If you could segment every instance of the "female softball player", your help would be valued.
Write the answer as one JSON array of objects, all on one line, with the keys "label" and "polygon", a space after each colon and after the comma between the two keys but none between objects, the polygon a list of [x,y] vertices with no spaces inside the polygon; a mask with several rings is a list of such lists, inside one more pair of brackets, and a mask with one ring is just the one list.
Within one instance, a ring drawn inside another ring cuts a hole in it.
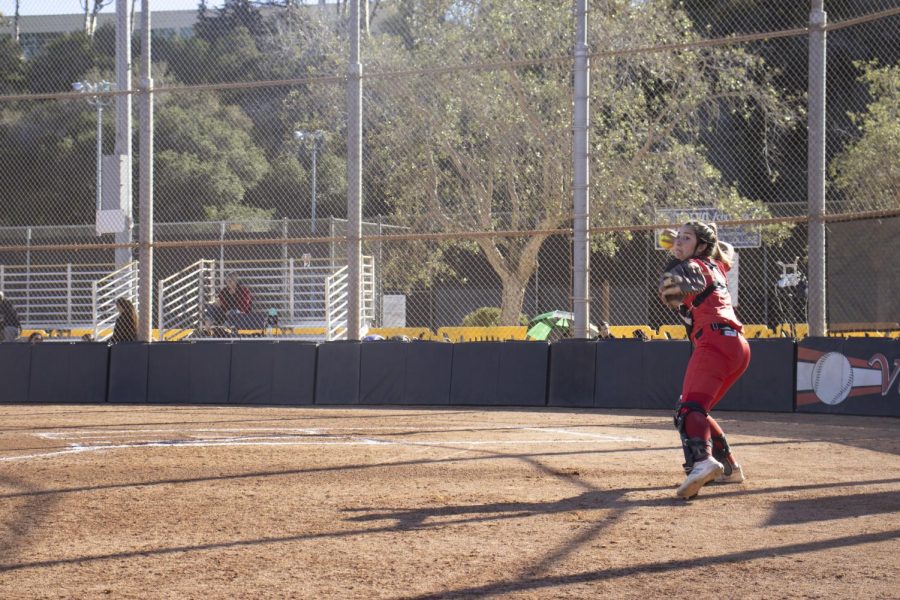
[{"label": "female softball player", "polygon": [[703,486],[713,480],[741,483],[744,478],[741,466],[734,460],[722,430],[709,413],[747,368],[750,358],[750,348],[742,333],[742,325],[736,317],[726,285],[726,274],[732,264],[733,247],[718,240],[715,224],[690,221],[679,228],[671,252],[673,258],[661,279],[659,289],[661,300],[676,311],[685,323],[693,348],[683,383],[682,394],[676,407],[675,425],[680,434],[686,461],[684,467],[687,477],[678,489],[677,495],[686,499],[695,496]]}]

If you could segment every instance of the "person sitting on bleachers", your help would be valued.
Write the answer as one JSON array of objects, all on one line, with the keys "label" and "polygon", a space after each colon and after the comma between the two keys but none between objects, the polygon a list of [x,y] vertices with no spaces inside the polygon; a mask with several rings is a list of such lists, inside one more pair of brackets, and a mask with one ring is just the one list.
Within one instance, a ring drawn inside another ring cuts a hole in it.
[{"label": "person sitting on bleachers", "polygon": [[232,318],[250,314],[252,307],[252,297],[248,288],[240,283],[235,274],[228,274],[225,279],[225,285],[218,293],[216,303],[206,305],[207,326],[224,326],[228,320],[236,320]]},{"label": "person sitting on bleachers", "polygon": [[21,325],[15,307],[4,296],[0,291],[0,341],[11,342],[15,341],[21,334]]},{"label": "person sitting on bleachers", "polygon": [[606,321],[601,321],[598,328],[597,339],[606,340],[614,338],[610,330],[610,324]]},{"label": "person sitting on bleachers", "polygon": [[116,299],[116,307],[119,313],[114,326],[113,332],[109,340],[110,344],[133,341],[137,341],[137,316],[135,308],[132,302],[123,296]]}]

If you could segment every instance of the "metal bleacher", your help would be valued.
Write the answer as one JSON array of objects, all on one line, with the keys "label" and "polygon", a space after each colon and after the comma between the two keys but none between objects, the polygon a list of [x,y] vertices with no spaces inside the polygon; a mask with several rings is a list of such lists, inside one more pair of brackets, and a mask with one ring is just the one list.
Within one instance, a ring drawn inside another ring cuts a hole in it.
[{"label": "metal bleacher", "polygon": [[16,308],[24,329],[60,330],[93,329],[95,322],[93,292],[94,283],[110,276],[114,269],[113,264],[81,264],[68,263],[40,265],[0,265],[0,289]]},{"label": "metal bleacher", "polygon": [[[329,259],[304,258],[300,259],[241,261],[218,261],[203,259],[157,282],[154,312],[154,337],[159,340],[178,340],[191,336],[200,323],[205,304],[213,302],[227,272],[236,275],[252,294],[254,313],[276,315],[279,335],[321,340],[346,338],[347,297],[348,291],[346,265],[335,264]],[[50,337],[79,337],[87,332],[94,340],[103,340],[109,336],[117,314],[115,300],[124,295],[137,306],[137,263],[130,263],[118,269],[111,264],[13,265],[0,265],[0,290],[16,306],[24,332],[41,331]],[[375,309],[375,264],[373,256],[363,256],[361,264],[363,310],[360,323],[364,328],[374,323]],[[253,335],[262,335],[264,331],[253,331]]]},{"label": "metal bleacher", "polygon": [[[253,298],[253,313],[260,315],[274,314],[277,318],[277,327],[271,334],[320,340],[346,339],[347,302],[348,286],[345,265],[335,265],[328,259],[284,259],[223,262],[200,260],[159,282],[157,292],[157,318],[158,340],[182,339],[201,323],[205,305],[214,302],[227,274],[235,275],[250,291]],[[373,256],[363,256],[361,264],[363,309],[360,323],[365,326],[374,322],[375,306],[375,268]],[[264,335],[262,330],[247,330],[249,335]]]}]

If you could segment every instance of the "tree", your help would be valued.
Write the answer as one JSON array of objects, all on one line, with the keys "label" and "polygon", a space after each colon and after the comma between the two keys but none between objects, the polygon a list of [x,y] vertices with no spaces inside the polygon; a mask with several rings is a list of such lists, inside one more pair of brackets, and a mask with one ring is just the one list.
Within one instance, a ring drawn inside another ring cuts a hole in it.
[{"label": "tree", "polygon": [[180,92],[158,103],[155,121],[155,192],[158,220],[163,221],[200,220],[227,208],[232,214],[238,205],[244,204],[245,193],[267,173],[268,165],[261,150],[253,144],[250,134],[252,123],[238,107],[221,104],[217,96],[208,92]]},{"label": "tree", "polygon": [[36,56],[28,64],[28,78],[30,90],[35,93],[66,92],[71,91],[71,84],[81,78],[96,65],[97,57],[91,38],[80,31],[55,38]]},{"label": "tree", "polygon": [[[711,151],[711,161],[724,173],[727,180],[736,182],[743,193],[775,202],[782,202],[788,199],[805,200],[807,191],[807,127],[796,127],[779,136],[774,145],[770,141],[773,133],[757,115],[747,119],[729,119],[713,132],[704,135],[704,140]],[[857,72],[853,65],[856,61],[878,59],[883,64],[892,64],[900,58],[900,46],[896,42],[898,35],[898,17],[894,16],[858,26],[828,32],[826,127],[830,134],[826,151],[829,162],[847,140],[841,133],[854,128],[848,116],[865,102],[866,89],[857,79]],[[772,2],[765,0],[681,0],[697,31],[711,37],[720,38],[732,35],[805,28],[809,23],[810,2]],[[808,35],[801,34],[753,43],[754,52],[764,59],[773,81],[787,98],[803,98],[808,88]],[[825,7],[829,24],[885,10],[886,4],[880,0],[826,0]]]},{"label": "tree", "polygon": [[861,136],[846,145],[841,153],[831,162],[831,172],[837,188],[843,193],[845,204],[850,211],[900,210],[900,168],[896,159],[900,154],[900,61],[892,66],[879,67],[878,62],[856,63],[863,72],[859,79],[867,85],[872,100],[864,113],[851,113],[850,117]]},{"label": "tree", "polygon": [[[85,102],[32,102],[3,106],[5,114],[0,127],[0,184],[0,224],[12,226],[90,223],[94,220],[96,115]],[[114,136],[106,135],[105,142]]]},{"label": "tree", "polygon": [[87,36],[92,37],[96,29],[97,18],[102,9],[109,5],[114,0],[79,0],[84,14],[84,22],[83,31]]},{"label": "tree", "polygon": [[207,8],[205,1],[200,5],[199,18],[194,30],[195,35],[199,38],[212,44],[217,40],[227,36],[233,31],[239,28],[245,29],[253,36],[261,36],[265,31],[264,19],[256,3],[249,0],[226,0],[221,7],[211,11]]},{"label": "tree", "polygon": [[22,51],[18,42],[8,36],[0,38],[0,94],[9,94],[21,92],[25,82],[25,64],[22,58]]},{"label": "tree", "polygon": [[[366,70],[430,69],[423,77],[375,80],[368,87],[366,132],[371,158],[385,176],[383,189],[396,214],[420,229],[445,232],[548,231],[571,223],[571,64],[561,60],[543,60],[573,46],[570,5],[532,0],[512,0],[501,5],[475,0],[404,2],[414,38],[374,37],[367,55],[378,57]],[[764,209],[732,188],[712,165],[698,140],[700,129],[724,109],[747,115],[759,110],[781,124],[791,116],[762,74],[761,59],[736,47],[670,52],[650,52],[592,60],[591,142],[592,222],[596,225],[630,226],[655,222],[654,208],[711,205],[741,216]],[[591,38],[623,48],[689,42],[701,39],[684,13],[663,3],[621,1],[604,3],[592,10]],[[501,324],[514,325],[522,308],[525,288],[534,271],[539,250],[549,234],[481,236],[464,243],[480,250],[502,283]],[[515,68],[459,69],[447,75],[433,74],[434,66],[534,59],[534,63]],[[595,236],[595,246],[613,253],[621,236]]]}]

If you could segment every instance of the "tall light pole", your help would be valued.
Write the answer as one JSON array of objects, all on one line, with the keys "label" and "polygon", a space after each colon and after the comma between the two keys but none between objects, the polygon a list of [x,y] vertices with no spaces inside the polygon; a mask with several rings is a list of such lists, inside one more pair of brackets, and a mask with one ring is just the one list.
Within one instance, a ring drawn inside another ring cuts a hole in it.
[{"label": "tall light pole", "polygon": [[311,150],[311,231],[314,235],[316,231],[316,217],[317,201],[316,197],[317,191],[316,179],[317,173],[317,154],[323,145],[325,132],[320,130],[311,131],[295,130],[294,135],[295,139],[301,143],[301,146],[305,146],[307,140],[310,144]]},{"label": "tall light pole", "polygon": [[88,103],[97,108],[96,161],[96,212],[101,211],[102,207],[102,120],[103,108],[110,105],[115,101],[114,97],[101,95],[111,91],[111,83],[105,80],[99,82],[81,81],[72,84],[73,91],[85,94]]}]

